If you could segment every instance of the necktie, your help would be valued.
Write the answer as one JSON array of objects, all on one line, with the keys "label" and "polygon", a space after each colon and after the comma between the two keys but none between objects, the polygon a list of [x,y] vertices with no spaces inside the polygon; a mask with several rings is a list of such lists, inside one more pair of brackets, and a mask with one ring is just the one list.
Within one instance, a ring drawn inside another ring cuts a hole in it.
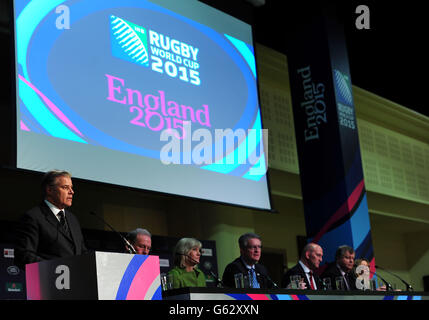
[{"label": "necktie", "polygon": [[58,214],[59,218],[59,221],[61,225],[67,233],[68,230],[67,225],[67,223],[65,218],[65,214],[64,211],[60,211]]},{"label": "necktie", "polygon": [[258,282],[254,268],[252,268],[248,271],[250,272],[251,282],[251,287],[254,288],[260,288],[260,286]]},{"label": "necktie", "polygon": [[344,274],[343,276],[346,288],[346,290],[350,290],[350,288],[347,278],[347,274]]},{"label": "necktie", "polygon": [[313,278],[313,274],[311,270],[309,273],[310,285],[312,290],[315,290]]}]

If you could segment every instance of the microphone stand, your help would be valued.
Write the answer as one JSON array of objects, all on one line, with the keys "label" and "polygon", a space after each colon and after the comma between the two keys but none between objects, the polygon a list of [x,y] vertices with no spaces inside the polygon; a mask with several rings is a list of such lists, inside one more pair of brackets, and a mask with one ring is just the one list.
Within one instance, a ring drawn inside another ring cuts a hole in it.
[{"label": "microphone stand", "polygon": [[[220,284],[222,288],[224,286],[223,282],[216,275],[211,269],[210,272],[210,273],[212,277],[216,280],[216,286],[218,286]],[[196,264],[199,264],[199,262],[192,258],[190,256],[183,253],[180,253],[178,254],[186,257],[190,260]]]},{"label": "microphone stand", "polygon": [[393,291],[393,289],[390,283],[388,282],[377,273],[369,271],[374,275],[375,275],[381,279],[384,283],[386,286],[386,291]]},{"label": "microphone stand", "polygon": [[267,279],[274,287],[274,288],[278,288],[278,286],[268,275],[264,275],[259,273],[257,273],[257,276],[261,276]]},{"label": "microphone stand", "polygon": [[134,248],[127,239],[123,236],[117,231],[109,224],[102,218],[95,214],[96,213],[91,211],[90,214],[95,216],[96,217],[109,227],[109,228],[117,234],[119,235],[119,236],[126,245],[126,246],[131,254],[137,254],[136,250]]},{"label": "microphone stand", "polygon": [[220,284],[220,287],[223,287],[224,286],[222,280],[219,278],[218,277],[211,269],[210,272],[210,273],[212,277],[216,280],[216,285],[218,288]]},{"label": "microphone stand", "polygon": [[412,286],[400,277],[397,275],[377,265],[375,267],[378,269],[380,269],[394,276],[400,280],[400,281],[404,283],[406,287],[406,291],[413,291],[413,290]]}]

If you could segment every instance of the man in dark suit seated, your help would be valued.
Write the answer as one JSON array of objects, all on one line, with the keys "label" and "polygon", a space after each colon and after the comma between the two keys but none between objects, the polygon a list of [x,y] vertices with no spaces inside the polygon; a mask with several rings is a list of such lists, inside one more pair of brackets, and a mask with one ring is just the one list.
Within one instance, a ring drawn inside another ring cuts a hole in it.
[{"label": "man in dark suit seated", "polygon": [[308,243],[304,248],[301,254],[301,257],[297,265],[287,271],[283,277],[282,282],[282,288],[291,288],[291,276],[301,276],[302,282],[300,285],[299,289],[303,289],[318,290],[322,289],[322,284],[319,276],[314,272],[318,269],[323,257],[323,250],[320,245],[313,243]]},{"label": "man in dark suit seated", "polygon": [[[331,278],[332,289],[337,290],[356,290],[356,279],[353,275],[353,269],[355,256],[355,252],[353,248],[346,245],[341,245],[337,250],[335,256],[335,261],[329,264],[321,276],[321,278]],[[341,277],[343,279],[344,287],[342,288],[337,288],[336,279]]]},{"label": "man in dark suit seated", "polygon": [[37,206],[31,209],[22,216],[20,222],[20,227],[18,231],[15,258],[16,263],[22,267],[26,264],[46,260],[82,254],[87,252],[80,225],[77,219],[68,209],[72,204],[74,192],[71,176],[67,171],[47,171],[42,181],[42,192],[44,200]]},{"label": "man in dark suit seated", "polygon": [[276,286],[269,276],[267,269],[262,265],[258,263],[261,256],[262,244],[261,239],[257,234],[251,233],[246,233],[239,237],[240,256],[225,267],[222,280],[224,286],[235,288],[234,274],[239,274],[248,275],[250,280],[250,286],[253,288],[272,288]]},{"label": "man in dark suit seated", "polygon": [[[152,247],[152,243],[151,234],[147,229],[138,228],[134,230],[129,232],[126,237],[129,242],[133,247],[136,253],[138,254],[145,255],[149,255],[150,252]],[[130,249],[126,245],[126,252],[130,254]]]}]

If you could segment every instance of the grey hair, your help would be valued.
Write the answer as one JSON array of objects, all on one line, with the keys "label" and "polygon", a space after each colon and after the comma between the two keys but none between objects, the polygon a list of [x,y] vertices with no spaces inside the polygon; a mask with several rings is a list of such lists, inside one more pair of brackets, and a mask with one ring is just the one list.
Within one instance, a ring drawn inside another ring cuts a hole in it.
[{"label": "grey hair", "polygon": [[184,260],[185,262],[186,257],[192,249],[196,247],[200,248],[202,247],[202,243],[198,240],[194,238],[181,238],[177,243],[174,249],[173,254],[173,260],[174,266],[178,266],[182,268],[185,267]]},{"label": "grey hair", "polygon": [[147,236],[151,238],[151,233],[146,229],[140,228],[138,228],[134,230],[129,232],[127,235],[127,239],[129,240],[131,244],[134,244],[136,240],[138,235],[143,235]]},{"label": "grey hair", "polygon": [[54,170],[46,172],[42,179],[41,185],[41,189],[42,195],[44,198],[46,195],[46,188],[49,186],[54,186],[57,178],[60,177],[65,176],[71,178],[71,174],[69,172],[61,170]]},{"label": "grey hair", "polygon": [[244,249],[247,247],[249,239],[253,239],[255,238],[261,240],[260,236],[254,233],[248,232],[250,233],[246,233],[240,236],[239,241],[238,239],[240,249]]}]

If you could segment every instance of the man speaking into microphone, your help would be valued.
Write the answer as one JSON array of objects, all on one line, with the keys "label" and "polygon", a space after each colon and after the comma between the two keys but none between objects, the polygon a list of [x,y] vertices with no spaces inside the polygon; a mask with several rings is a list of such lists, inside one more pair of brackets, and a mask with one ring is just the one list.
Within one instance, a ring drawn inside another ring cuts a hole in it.
[{"label": "man speaking into microphone", "polygon": [[72,181],[70,173],[64,171],[54,170],[46,173],[43,178],[41,185],[43,200],[39,205],[31,209],[21,217],[19,231],[17,237],[17,244],[15,256],[16,263],[22,267],[26,264],[46,260],[82,254],[87,252],[80,225],[77,219],[68,208],[72,205],[73,196],[74,194]]}]

